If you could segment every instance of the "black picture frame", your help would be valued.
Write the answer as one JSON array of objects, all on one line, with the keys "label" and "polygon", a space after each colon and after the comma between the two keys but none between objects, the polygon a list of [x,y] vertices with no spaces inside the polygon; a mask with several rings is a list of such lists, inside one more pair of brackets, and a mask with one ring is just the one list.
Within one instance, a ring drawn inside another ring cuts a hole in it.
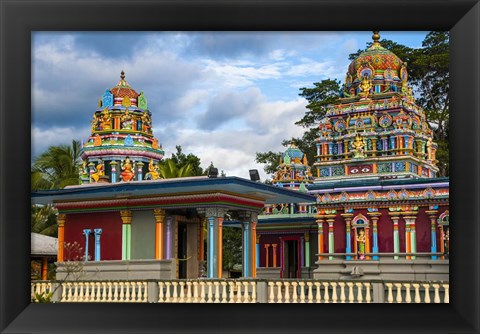
[{"label": "black picture frame", "polygon": [[[480,4],[474,0],[456,1],[435,0],[405,1],[331,1],[264,1],[117,1],[112,0],[90,1],[15,1],[1,0],[0,5],[1,76],[0,151],[1,156],[0,183],[0,264],[1,268],[0,295],[0,330],[4,333],[94,333],[98,332],[133,333],[153,332],[238,333],[274,332],[278,333],[325,332],[478,333],[480,329],[480,289],[479,205],[480,81]],[[264,31],[269,30],[295,31],[356,30],[450,30],[451,58],[451,130],[451,157],[450,208],[452,225],[451,284],[450,304],[436,305],[358,305],[259,305],[209,305],[187,304],[180,305],[142,304],[30,304],[29,252],[30,248],[30,188],[29,173],[30,167],[31,31],[61,31],[88,30],[154,31],[159,30],[191,31],[230,30]]]}]

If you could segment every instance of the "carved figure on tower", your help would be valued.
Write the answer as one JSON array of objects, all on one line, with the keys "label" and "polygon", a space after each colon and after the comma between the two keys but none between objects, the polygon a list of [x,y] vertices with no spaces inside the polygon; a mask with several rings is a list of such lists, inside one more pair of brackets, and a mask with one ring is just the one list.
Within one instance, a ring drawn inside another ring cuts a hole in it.
[{"label": "carved figure on tower", "polygon": [[353,152],[353,158],[365,158],[364,150],[365,144],[360,135],[358,132],[354,142],[352,142]]},{"label": "carved figure on tower", "polygon": [[122,117],[121,119],[122,123],[122,129],[129,130],[131,130],[133,126],[133,120],[131,115],[127,109],[125,113]]},{"label": "carved figure on tower", "polygon": [[91,179],[92,177],[93,182],[97,183],[100,177],[105,175],[104,166],[103,162],[101,159],[96,166],[95,165],[94,170],[95,172],[91,174]]},{"label": "carved figure on tower", "polygon": [[370,77],[366,75],[364,75],[361,82],[360,87],[360,95],[363,99],[367,99],[370,93],[370,91],[372,87],[372,83]]},{"label": "carved figure on tower", "polygon": [[357,236],[357,248],[358,258],[361,260],[365,259],[365,252],[366,238],[364,229],[362,228],[363,229],[359,229]]},{"label": "carved figure on tower", "polygon": [[111,128],[111,117],[107,107],[103,110],[102,117],[102,130],[110,130]]},{"label": "carved figure on tower", "polygon": [[145,179],[148,180],[154,180],[159,179],[161,178],[158,171],[158,165],[154,164],[153,159],[150,159],[150,161],[148,167],[149,172],[145,175]]},{"label": "carved figure on tower", "polygon": [[135,178],[134,177],[133,167],[130,161],[129,157],[126,157],[125,162],[121,164],[122,174],[121,172],[122,181],[127,182],[131,181]]}]

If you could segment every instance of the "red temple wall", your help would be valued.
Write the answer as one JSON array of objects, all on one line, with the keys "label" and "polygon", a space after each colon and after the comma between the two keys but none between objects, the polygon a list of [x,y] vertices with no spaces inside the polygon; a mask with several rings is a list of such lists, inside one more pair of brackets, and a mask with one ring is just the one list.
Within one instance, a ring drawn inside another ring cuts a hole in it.
[{"label": "red temple wall", "polygon": [[[260,267],[266,267],[266,253],[265,244],[270,244],[268,251],[269,255],[268,266],[273,268],[273,251],[272,244],[277,244],[276,253],[276,264],[278,268],[280,265],[280,242],[279,235],[262,234],[260,238]],[[280,235],[283,236],[285,235]]]},{"label": "red temple wall", "polygon": [[[94,245],[95,241],[93,229],[98,228],[102,228],[102,233],[100,238],[101,250],[101,260],[121,260],[122,244],[122,221],[119,212],[101,212],[99,213],[90,213],[68,214],[67,215],[65,226],[65,242],[74,243],[76,240],[84,250],[85,244],[85,237],[83,233],[83,229],[91,229],[92,231],[89,237],[89,255],[91,259],[94,259]],[[69,260],[68,256],[65,252],[65,260]]]}]

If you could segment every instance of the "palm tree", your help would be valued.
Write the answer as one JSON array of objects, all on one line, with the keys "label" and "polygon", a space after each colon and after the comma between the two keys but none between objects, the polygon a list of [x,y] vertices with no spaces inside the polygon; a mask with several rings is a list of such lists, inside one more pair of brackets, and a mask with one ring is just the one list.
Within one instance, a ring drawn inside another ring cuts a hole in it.
[{"label": "palm tree", "polygon": [[32,205],[31,210],[31,232],[37,233],[53,237],[57,237],[58,228],[57,221],[57,210],[51,205],[40,206],[36,205]]},{"label": "palm tree", "polygon": [[176,178],[192,176],[193,169],[191,164],[187,164],[179,168],[176,164],[172,159],[168,158],[168,159],[164,160],[162,164],[159,167],[159,173],[161,177],[165,179],[170,178]]},{"label": "palm tree", "polygon": [[32,190],[47,189],[59,189],[69,185],[74,185],[79,184],[79,165],[81,161],[80,157],[81,151],[81,145],[79,141],[73,140],[71,146],[66,145],[54,146],[50,146],[47,151],[35,158],[32,168],[31,175],[31,186]]}]

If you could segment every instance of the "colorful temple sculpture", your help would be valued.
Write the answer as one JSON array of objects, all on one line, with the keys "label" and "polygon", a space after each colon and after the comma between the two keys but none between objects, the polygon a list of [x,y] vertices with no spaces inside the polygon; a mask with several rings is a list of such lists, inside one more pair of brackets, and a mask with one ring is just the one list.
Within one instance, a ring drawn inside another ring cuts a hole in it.
[{"label": "colorful temple sculpture", "polygon": [[157,165],[164,154],[152,132],[152,120],[143,93],[139,94],[126,82],[123,70],[120,82],[113,88],[105,92],[94,115],[92,134],[83,147],[84,170],[80,174],[80,185],[70,186],[59,190],[39,191],[32,194],[32,202],[36,204],[52,203],[58,211],[58,258],[57,279],[76,279],[71,273],[70,260],[83,259],[82,279],[95,280],[132,279],[221,278],[223,274],[222,262],[223,246],[223,224],[243,229],[243,251],[242,276],[247,277],[256,277],[256,235],[257,217],[265,205],[276,203],[301,203],[314,201],[314,197],[308,194],[263,184],[235,177],[189,177],[174,179],[160,179]]},{"label": "colorful temple sculpture", "polygon": [[[304,205],[280,204],[265,207],[264,213],[259,216],[258,232],[260,256],[257,272],[259,277],[292,277],[384,279],[435,279],[448,280],[449,228],[449,179],[437,177],[435,153],[437,146],[423,110],[415,104],[412,89],[408,84],[407,64],[380,45],[378,32],[374,32],[372,46],[353,60],[348,68],[344,88],[336,104],[331,105],[319,125],[316,160],[313,164],[315,179],[302,181],[295,177],[299,165],[291,161],[301,159],[301,152],[287,150],[273,180],[277,186],[294,188],[316,196],[317,202]],[[303,164],[305,170],[309,170],[308,164]]]},{"label": "colorful temple sculpture", "polygon": [[81,183],[118,182],[128,182],[136,180],[159,178],[158,169],[158,163],[164,157],[164,152],[157,139],[153,136],[151,113],[148,109],[146,97],[143,92],[138,93],[125,81],[125,74],[122,70],[120,80],[115,87],[106,90],[98,102],[98,107],[94,113],[91,123],[91,135],[88,140],[83,146],[82,157],[84,162],[80,172]]}]

